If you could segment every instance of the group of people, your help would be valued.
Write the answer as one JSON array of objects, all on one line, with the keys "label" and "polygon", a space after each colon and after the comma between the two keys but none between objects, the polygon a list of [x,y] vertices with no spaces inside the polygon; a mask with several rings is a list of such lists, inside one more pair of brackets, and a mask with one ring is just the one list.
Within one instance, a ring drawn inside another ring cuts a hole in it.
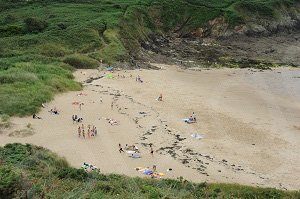
[{"label": "group of people", "polygon": [[97,133],[97,128],[93,125],[94,126],[88,125],[87,127],[87,131],[85,131],[85,128],[83,123],[82,125],[78,127],[78,136],[79,138],[82,137],[85,139],[86,138],[91,138],[97,136],[98,132]]},{"label": "group of people", "polygon": [[[133,151],[139,153],[140,152],[137,146],[135,145],[130,145],[126,144],[124,149],[127,151]],[[119,146],[119,150],[120,154],[121,152],[125,152],[122,147],[120,143]]]},{"label": "group of people", "polygon": [[[130,145],[126,144],[124,148],[126,150],[124,151],[122,146],[123,145],[119,144],[119,153],[121,153],[127,151],[133,152],[131,154],[131,156],[134,156],[134,154],[138,154],[140,153],[139,149],[136,145],[132,144],[134,145]],[[150,154],[153,156],[154,153],[153,146],[150,142],[149,147],[150,145]]]},{"label": "group of people", "polygon": [[81,118],[76,115],[72,115],[72,120],[74,125],[74,123],[79,123],[83,121],[83,118]]},{"label": "group of people", "polygon": [[190,124],[191,123],[196,123],[197,121],[196,116],[197,115],[193,112],[191,116],[187,119],[184,120],[185,122]]},{"label": "group of people", "polygon": [[95,165],[86,163],[84,162],[82,166],[80,167],[86,171],[90,171],[99,170]]}]

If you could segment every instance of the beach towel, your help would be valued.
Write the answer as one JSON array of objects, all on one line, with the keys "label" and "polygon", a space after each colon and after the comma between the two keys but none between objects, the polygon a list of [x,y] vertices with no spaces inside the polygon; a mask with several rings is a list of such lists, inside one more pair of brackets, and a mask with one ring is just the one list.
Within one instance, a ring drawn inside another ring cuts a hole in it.
[{"label": "beach towel", "polygon": [[148,175],[152,175],[153,173],[153,171],[149,170],[145,170],[143,173],[143,174]]},{"label": "beach towel", "polygon": [[202,139],[203,137],[203,136],[197,133],[194,133],[190,136],[196,139]]},{"label": "beach towel", "polygon": [[112,79],[113,77],[113,75],[112,74],[108,74],[105,76],[109,79]]},{"label": "beach towel", "polygon": [[108,71],[112,71],[113,69],[113,67],[107,67],[106,70]]},{"label": "beach towel", "polygon": [[195,123],[197,122],[189,119],[190,118],[185,118],[181,120],[183,120],[183,121],[189,124],[194,123]]},{"label": "beach towel", "polygon": [[139,153],[132,153],[131,157],[134,158],[140,158],[141,157]]}]

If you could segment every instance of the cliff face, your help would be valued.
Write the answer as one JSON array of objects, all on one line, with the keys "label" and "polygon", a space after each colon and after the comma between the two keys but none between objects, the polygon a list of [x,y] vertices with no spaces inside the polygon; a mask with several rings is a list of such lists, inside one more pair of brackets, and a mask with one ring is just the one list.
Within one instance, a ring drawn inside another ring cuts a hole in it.
[{"label": "cliff face", "polygon": [[[135,32],[134,37],[130,37],[132,41],[138,41],[131,52],[135,59],[142,62],[149,61],[168,61],[179,63],[189,67],[207,66],[250,67],[268,68],[280,65],[285,65],[300,66],[300,61],[295,55],[300,52],[299,36],[300,24],[300,3],[293,0],[286,0],[280,1],[274,0],[258,1],[230,0],[205,2],[201,0],[190,1],[186,0],[170,1],[172,0],[152,1],[154,2],[143,10],[143,15],[139,11],[136,19],[138,22],[135,27],[139,27],[140,35],[134,30],[130,30],[130,26],[126,26],[124,33]],[[127,36],[126,40],[128,43],[129,39]],[[131,46],[135,42],[130,42]],[[285,57],[281,57],[284,53]]]},{"label": "cliff face", "polygon": [[270,35],[284,32],[287,33],[300,29],[300,3],[296,7],[290,8],[282,8],[275,11],[277,15],[272,18],[265,18],[258,15],[244,15],[244,22],[238,25],[231,27],[225,17],[218,17],[212,20],[209,20],[207,24],[192,31],[190,35],[197,37],[227,37],[235,35],[260,36],[270,36]]},{"label": "cliff face", "polygon": [[[289,32],[295,30],[300,29],[300,3],[295,1],[290,1],[286,0],[280,1],[273,0],[263,1],[252,1],[234,0],[227,4],[222,7],[218,7],[219,4],[215,3],[209,7],[207,4],[197,4],[183,3],[186,1],[178,1],[177,6],[169,8],[165,5],[167,1],[163,1],[160,6],[152,7],[153,19],[159,28],[168,34],[175,34],[180,37],[198,37],[202,38],[207,37],[226,37],[238,34],[239,35],[243,34],[249,36],[267,36],[282,32]],[[160,15],[153,11],[154,8],[160,11]]]}]

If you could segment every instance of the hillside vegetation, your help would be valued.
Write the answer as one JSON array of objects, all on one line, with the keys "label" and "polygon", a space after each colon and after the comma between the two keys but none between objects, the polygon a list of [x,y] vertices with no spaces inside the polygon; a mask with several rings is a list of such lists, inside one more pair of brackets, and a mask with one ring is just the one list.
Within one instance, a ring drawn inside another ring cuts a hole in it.
[{"label": "hillside vegetation", "polygon": [[184,198],[255,198],[300,198],[300,192],[287,192],[269,188],[257,188],[232,184],[215,184],[199,183],[201,184],[192,183],[182,179],[176,180],[165,179],[157,180],[142,178],[130,178],[125,176],[113,174],[105,175],[100,172],[86,172],[83,170],[70,167],[66,161],[50,151],[38,146],[17,144],[9,144],[0,148],[0,198],[123,198]]},{"label": "hillside vegetation", "polygon": [[81,85],[73,81],[72,71],[76,68],[98,68],[101,62],[108,65],[113,64],[117,61],[122,62],[132,61],[142,42],[148,39],[149,34],[153,33],[164,34],[174,34],[180,37],[186,36],[197,28],[207,24],[209,20],[222,16],[231,27],[245,22],[250,15],[260,16],[262,18],[278,18],[278,9],[297,9],[294,5],[298,4],[296,0],[214,0],[208,1],[200,0],[74,0],[0,0],[0,110],[0,114],[23,116],[37,112],[41,104],[52,99],[55,93],[81,89]]}]

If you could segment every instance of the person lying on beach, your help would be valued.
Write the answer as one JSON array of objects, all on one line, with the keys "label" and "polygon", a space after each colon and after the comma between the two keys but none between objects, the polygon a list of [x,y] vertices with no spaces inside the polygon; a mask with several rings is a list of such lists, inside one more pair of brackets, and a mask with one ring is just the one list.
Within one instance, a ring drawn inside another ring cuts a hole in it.
[{"label": "person lying on beach", "polygon": [[119,124],[116,120],[107,118],[105,119],[109,121],[107,122],[112,125],[119,125]]},{"label": "person lying on beach", "polygon": [[43,119],[35,114],[33,114],[33,119]]},{"label": "person lying on beach", "polygon": [[195,123],[197,121],[195,120],[194,120],[193,116],[190,116],[185,122],[190,124],[191,123]]},{"label": "person lying on beach", "polygon": [[80,92],[82,93],[77,94],[77,96],[87,96],[87,94]]},{"label": "person lying on beach", "polygon": [[59,113],[56,107],[55,106],[52,110],[51,108],[49,112],[53,114],[58,115]]},{"label": "person lying on beach", "polygon": [[140,77],[139,75],[136,79],[137,82],[143,83],[143,81]]},{"label": "person lying on beach", "polygon": [[191,115],[188,119],[184,119],[185,122],[189,124],[192,123],[196,123],[196,119],[195,121],[194,119]]},{"label": "person lying on beach", "polygon": [[79,123],[83,121],[83,118],[77,118],[76,122]]}]

